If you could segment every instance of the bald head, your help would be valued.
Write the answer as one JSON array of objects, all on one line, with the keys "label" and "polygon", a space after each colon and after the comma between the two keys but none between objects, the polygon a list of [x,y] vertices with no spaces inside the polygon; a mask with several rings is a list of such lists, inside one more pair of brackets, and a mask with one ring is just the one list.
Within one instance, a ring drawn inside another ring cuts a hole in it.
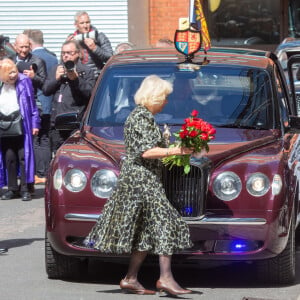
[{"label": "bald head", "polygon": [[30,41],[29,37],[25,34],[21,33],[23,34],[20,34],[16,37],[14,46],[15,46],[16,51],[19,58],[20,59],[25,59],[28,55],[30,51]]}]

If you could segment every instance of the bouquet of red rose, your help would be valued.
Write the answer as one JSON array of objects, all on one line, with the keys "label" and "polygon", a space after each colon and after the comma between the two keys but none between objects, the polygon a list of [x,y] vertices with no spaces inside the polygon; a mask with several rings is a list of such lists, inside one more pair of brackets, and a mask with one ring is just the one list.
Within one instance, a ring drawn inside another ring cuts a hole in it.
[{"label": "bouquet of red rose", "polygon": [[[215,138],[216,129],[210,124],[197,117],[198,115],[198,111],[194,109],[191,113],[190,117],[185,119],[184,123],[179,131],[174,134],[176,140],[174,144],[170,145],[170,147],[177,147],[175,146],[185,147],[193,149],[195,153],[200,152],[204,149],[207,153],[209,150],[208,142]],[[182,166],[184,169],[184,173],[187,174],[190,172],[190,160],[191,154],[185,155],[173,155],[163,158],[162,161],[164,165],[169,166],[170,170],[174,166]]]}]

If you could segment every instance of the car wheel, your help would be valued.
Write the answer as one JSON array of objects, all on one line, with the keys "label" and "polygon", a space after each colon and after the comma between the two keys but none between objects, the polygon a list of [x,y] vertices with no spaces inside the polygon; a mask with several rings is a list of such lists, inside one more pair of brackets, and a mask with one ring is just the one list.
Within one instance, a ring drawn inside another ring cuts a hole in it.
[{"label": "car wheel", "polygon": [[81,275],[85,273],[83,268],[87,268],[87,260],[83,261],[78,258],[66,256],[59,253],[54,250],[50,244],[50,243],[46,235],[45,240],[45,258],[46,270],[49,279],[64,279],[62,278],[78,279]]},{"label": "car wheel", "polygon": [[257,261],[255,262],[256,272],[257,277],[259,281],[264,283],[279,284],[290,284],[294,282],[295,276],[295,269],[296,265],[295,258],[295,230],[294,213],[292,213],[293,219],[292,217],[288,240],[285,250],[277,256],[273,258],[265,260]]}]

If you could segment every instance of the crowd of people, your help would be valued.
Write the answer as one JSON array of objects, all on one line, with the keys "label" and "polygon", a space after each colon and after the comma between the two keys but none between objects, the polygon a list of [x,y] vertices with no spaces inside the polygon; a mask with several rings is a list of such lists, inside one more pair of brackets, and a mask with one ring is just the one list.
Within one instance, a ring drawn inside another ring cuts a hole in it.
[{"label": "crowd of people", "polygon": [[20,136],[4,136],[0,129],[1,146],[0,151],[0,187],[7,186],[7,191],[0,196],[3,201],[21,197],[22,201],[29,201],[34,191],[34,184],[45,183],[47,173],[52,156],[60,146],[70,135],[71,131],[59,131],[55,129],[55,117],[59,114],[66,112],[76,112],[80,121],[86,107],[97,78],[106,62],[114,53],[110,42],[106,35],[91,24],[89,14],[85,11],[78,11],[74,17],[74,25],[76,30],[71,34],[67,36],[61,47],[61,55],[58,59],[55,53],[44,47],[44,41],[43,32],[38,29],[26,29],[15,38],[15,42],[11,46],[12,51],[8,51],[8,47],[1,53],[0,68],[0,117],[8,118],[17,111],[22,117],[24,130]]},{"label": "crowd of people", "polygon": [[[2,201],[17,198],[22,195],[22,200],[31,200],[31,195],[34,191],[34,184],[45,184],[46,176],[52,157],[60,146],[70,135],[71,131],[60,131],[55,129],[55,119],[57,115],[66,112],[77,112],[80,121],[86,107],[96,80],[104,65],[113,54],[118,54],[125,50],[134,49],[135,45],[129,42],[118,43],[114,52],[107,36],[92,25],[89,14],[85,11],[78,11],[74,17],[75,31],[67,36],[61,47],[61,55],[58,59],[55,53],[44,47],[44,39],[42,30],[36,29],[26,29],[15,38],[14,44],[4,43],[0,44],[0,67],[2,76],[8,76],[9,69],[1,67],[4,58],[10,59],[14,64],[11,68],[16,67],[19,74],[25,75],[31,82],[33,99],[29,99],[33,103],[31,109],[38,112],[36,130],[30,141],[22,135],[23,144],[14,149],[10,146],[6,149],[6,138],[0,133],[1,144],[0,155],[3,159],[1,166],[4,175],[0,181],[0,188],[7,185],[9,190],[1,196]],[[34,170],[34,177],[27,178],[27,189],[16,186],[16,182],[20,175],[19,163],[21,158],[19,150],[23,151],[28,155],[24,157],[24,170]],[[157,42],[156,47],[171,47],[173,42],[165,38]],[[17,169],[12,174],[8,162],[12,157],[8,154],[14,150],[15,156],[12,163]],[[0,98],[8,97],[5,93],[6,82],[0,80]],[[20,75],[13,84],[16,90],[20,80]],[[19,111],[24,119],[26,114],[19,106]],[[28,160],[28,156],[34,157],[34,161]],[[20,106],[20,99],[16,97],[18,105]],[[14,176],[14,183],[8,179]]]}]

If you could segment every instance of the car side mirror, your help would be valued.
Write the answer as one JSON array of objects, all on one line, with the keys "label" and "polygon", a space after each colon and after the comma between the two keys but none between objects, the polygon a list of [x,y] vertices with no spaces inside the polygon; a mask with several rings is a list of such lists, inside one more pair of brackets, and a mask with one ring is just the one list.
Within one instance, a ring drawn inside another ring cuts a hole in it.
[{"label": "car side mirror", "polygon": [[78,113],[72,112],[70,113],[65,113],[57,115],[55,119],[55,128],[58,130],[72,130],[79,129],[80,125],[80,121],[78,119]]}]

